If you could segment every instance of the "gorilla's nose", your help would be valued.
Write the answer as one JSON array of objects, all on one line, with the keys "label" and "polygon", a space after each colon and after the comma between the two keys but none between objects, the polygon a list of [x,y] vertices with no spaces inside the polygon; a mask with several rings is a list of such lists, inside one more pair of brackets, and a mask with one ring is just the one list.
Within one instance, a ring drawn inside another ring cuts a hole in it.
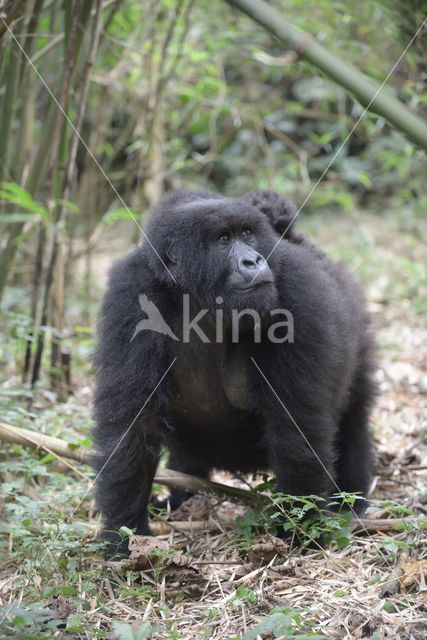
[{"label": "gorilla's nose", "polygon": [[246,254],[239,257],[238,262],[238,269],[241,274],[248,277],[252,278],[259,272],[266,268],[267,264],[263,256],[253,250],[252,252]]},{"label": "gorilla's nose", "polygon": [[228,283],[231,289],[242,291],[247,291],[253,288],[261,285],[274,283],[274,278],[270,268],[265,258],[254,249],[242,244],[240,245],[236,244],[234,253],[232,270],[229,277]]}]

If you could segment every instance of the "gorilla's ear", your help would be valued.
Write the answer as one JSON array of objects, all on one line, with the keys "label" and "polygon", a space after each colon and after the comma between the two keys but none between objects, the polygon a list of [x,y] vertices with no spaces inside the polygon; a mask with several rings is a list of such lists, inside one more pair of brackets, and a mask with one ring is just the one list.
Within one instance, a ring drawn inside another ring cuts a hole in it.
[{"label": "gorilla's ear", "polygon": [[168,243],[165,250],[165,254],[169,265],[174,265],[177,263],[177,259],[175,255],[173,247],[171,243]]},{"label": "gorilla's ear", "polygon": [[281,235],[285,234],[286,238],[291,236],[298,211],[294,203],[289,199],[278,194],[271,190],[262,190],[253,192],[244,195],[242,199],[256,208],[267,217],[272,227]]}]

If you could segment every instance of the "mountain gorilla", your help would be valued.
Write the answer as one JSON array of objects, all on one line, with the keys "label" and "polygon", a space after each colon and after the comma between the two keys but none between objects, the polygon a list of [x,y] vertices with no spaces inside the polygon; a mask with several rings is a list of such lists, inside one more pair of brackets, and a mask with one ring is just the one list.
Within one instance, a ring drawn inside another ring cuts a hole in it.
[{"label": "mountain gorilla", "polygon": [[[209,192],[178,191],[163,198],[148,219],[145,239],[113,267],[101,314],[99,342],[95,358],[97,373],[94,440],[99,451],[94,465],[98,473],[96,500],[104,519],[105,537],[113,544],[118,538],[116,531],[123,524],[141,534],[149,534],[147,507],[162,445],[169,449],[169,468],[206,478],[214,468],[244,473],[270,469],[275,474],[278,491],[294,495],[315,494],[326,497],[339,490],[367,494],[371,476],[372,450],[368,421],[374,390],[371,359],[372,350],[367,317],[360,289],[342,265],[335,264],[291,227],[296,211],[291,202],[270,191],[254,192],[236,200]],[[170,501],[174,509],[190,494],[173,489]],[[277,314],[287,312],[287,322],[277,323]]]}]

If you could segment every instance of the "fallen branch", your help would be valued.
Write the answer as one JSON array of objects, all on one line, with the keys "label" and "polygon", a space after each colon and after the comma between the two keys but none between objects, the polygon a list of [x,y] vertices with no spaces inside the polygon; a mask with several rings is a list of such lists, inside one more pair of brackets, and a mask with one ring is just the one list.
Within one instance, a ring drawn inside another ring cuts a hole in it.
[{"label": "fallen branch", "polygon": [[[58,438],[39,433],[0,422],[0,440],[11,443],[43,450],[59,458],[69,458],[88,465],[95,452],[85,447],[77,447]],[[199,493],[211,494],[245,503],[251,502],[257,499],[257,494],[248,490],[230,486],[200,478],[165,468],[159,468],[156,474],[154,481],[169,488],[176,488]],[[399,527],[411,527],[416,521],[416,517],[402,518],[360,519],[354,522],[353,532],[359,534],[383,531],[391,531]],[[157,529],[156,533],[164,532],[165,528],[172,528],[182,531],[208,530],[218,526],[213,522],[198,521],[188,522],[179,521],[169,522],[163,520],[153,527]]]},{"label": "fallen branch", "polygon": [[[217,521],[211,518],[204,520],[167,520],[166,518],[154,519],[150,524],[150,529],[154,535],[159,536],[169,533],[171,529],[179,533],[190,534],[198,532],[208,532],[225,529],[234,528],[235,524],[234,520],[227,518],[225,521],[222,517]],[[362,518],[353,522],[353,527],[352,532],[363,536],[372,533],[380,533],[384,532],[395,531],[396,526],[404,525],[406,527],[411,526],[417,522],[416,518],[412,517],[406,518],[374,519],[368,519]],[[97,530],[100,525],[84,522],[77,523],[92,530]]]},{"label": "fallen branch", "polygon": [[[96,455],[94,451],[82,446],[77,447],[72,443],[68,443],[58,438],[39,433],[0,422],[0,440],[11,443],[43,450],[59,458],[69,458],[85,464],[90,464],[91,459]],[[241,502],[252,502],[257,498],[256,494],[248,490],[229,486],[165,468],[159,468],[155,476],[154,481],[169,488],[176,488],[194,492],[212,494]]]},{"label": "fallen branch", "polygon": [[196,477],[191,475],[171,470],[167,468],[161,468],[157,470],[154,480],[155,483],[161,484],[170,488],[176,488],[199,493],[205,493],[212,494],[241,502],[252,502],[256,500],[258,496],[254,492],[244,489],[230,486]]},{"label": "fallen branch", "polygon": [[[150,525],[154,533],[157,535],[165,534],[171,529],[181,532],[191,533],[197,531],[212,531],[220,528],[220,525],[225,528],[234,527],[234,521],[230,519],[225,520],[221,518],[219,523],[211,519],[201,521],[197,520],[189,521],[169,521],[163,518],[161,521],[155,521]],[[353,527],[352,532],[363,535],[372,533],[396,531],[396,527],[411,527],[418,521],[413,517],[407,518],[373,519],[368,519],[364,518],[353,521]]]},{"label": "fallen branch", "polygon": [[0,440],[13,444],[17,444],[43,450],[59,458],[68,458],[82,463],[89,464],[91,456],[94,453],[86,447],[80,447],[57,438],[29,430],[17,427],[1,422],[0,423]]},{"label": "fallen branch", "polygon": [[409,517],[405,518],[399,518],[359,519],[354,521],[354,525],[353,532],[362,534],[372,532],[385,532],[395,530],[399,527],[410,527],[417,522],[416,517]]}]

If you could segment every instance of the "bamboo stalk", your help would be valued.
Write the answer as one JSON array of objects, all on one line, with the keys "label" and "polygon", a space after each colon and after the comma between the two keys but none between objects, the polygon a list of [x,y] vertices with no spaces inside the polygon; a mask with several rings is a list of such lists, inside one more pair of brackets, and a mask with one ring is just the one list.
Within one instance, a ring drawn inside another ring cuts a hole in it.
[{"label": "bamboo stalk", "polygon": [[281,41],[294,49],[301,57],[306,59],[323,71],[341,86],[353,93],[360,103],[370,111],[380,115],[402,132],[406,134],[410,140],[422,148],[427,150],[427,127],[423,120],[416,115],[398,100],[385,91],[383,87],[340,58],[334,55],[321,45],[317,41],[312,35],[301,30],[284,19],[281,13],[262,0],[225,0],[231,5],[239,9]]},{"label": "bamboo stalk", "polygon": [[32,283],[31,296],[31,307],[30,311],[31,323],[31,327],[28,333],[28,338],[26,343],[23,372],[22,378],[24,383],[27,380],[31,366],[33,339],[36,334],[35,330],[37,321],[37,315],[41,281],[42,277],[44,252],[46,239],[46,229],[43,223],[40,227],[38,234],[35,260]]},{"label": "bamboo stalk", "polygon": [[[37,152],[26,180],[24,186],[29,193],[34,195],[45,180],[48,168],[48,161],[51,155],[54,138],[51,133],[55,126],[57,115],[57,107],[53,99],[49,105],[46,121],[44,129],[45,133],[41,138],[38,147]],[[8,276],[12,268],[15,256],[18,246],[19,237],[22,232],[24,227],[24,223],[17,223],[9,226],[8,238],[5,249],[0,255],[0,302],[4,291]]]},{"label": "bamboo stalk", "polygon": [[[101,16],[102,12],[102,0],[96,0],[96,12],[92,27],[91,42],[84,69],[79,101],[79,108],[76,123],[71,135],[71,144],[66,168],[64,174],[61,191],[61,197],[66,200],[70,197],[71,187],[75,173],[77,152],[84,119],[87,107],[89,91],[90,72],[94,62],[100,39],[102,24]],[[64,373],[61,361],[61,336],[65,304],[64,297],[64,256],[63,247],[58,235],[56,235],[57,243],[56,260],[52,268],[54,275],[54,285],[52,289],[52,312],[51,325],[57,330],[52,339],[51,352],[51,372],[52,388],[62,390],[66,393],[70,390],[68,385],[64,385]],[[57,224],[65,218],[65,205],[60,204],[57,214]],[[84,20],[88,20],[90,16],[91,3],[87,2],[85,11]],[[69,75],[73,73],[72,67]],[[74,59],[77,63],[77,55]]]},{"label": "bamboo stalk", "polygon": [[1,112],[0,129],[1,133],[0,138],[0,182],[9,176],[9,158],[10,144],[12,141],[11,128],[15,109],[19,74],[20,52],[15,46],[10,47],[10,53],[6,75],[6,84],[4,97]]},{"label": "bamboo stalk", "polygon": [[[59,34],[52,38],[46,46],[35,53],[32,59],[33,64],[35,65],[43,58],[48,54],[56,47],[64,41],[64,32]],[[118,5],[124,1],[122,0],[106,0],[103,4],[102,10],[104,10],[108,8],[115,3]],[[117,10],[117,8],[113,8],[111,12],[106,21],[105,30],[108,27],[107,22],[109,23]],[[96,10],[92,9],[92,16],[95,16]]]},{"label": "bamboo stalk", "polygon": [[13,21],[17,18],[19,13],[21,9],[24,4],[25,0],[15,0],[10,9],[6,17],[4,18],[0,15],[0,38],[2,38],[6,31],[11,28]]},{"label": "bamboo stalk", "polygon": [[[80,17],[80,5],[72,12],[71,6],[66,3],[65,7],[67,19],[67,8],[70,9],[69,19],[65,21],[66,43],[66,53],[59,102],[59,108],[55,103],[55,124],[52,135],[53,141],[48,170],[46,190],[53,201],[59,194],[57,190],[59,175],[62,169],[62,158],[66,141],[66,123],[65,114],[67,113],[70,95],[71,80],[75,64],[77,46],[81,43],[81,36],[78,29]],[[47,326],[49,322],[49,316],[52,286],[55,282],[55,269],[58,259],[62,254],[62,249],[59,245],[58,235],[60,218],[62,207],[56,207],[55,216],[55,225],[50,246],[47,270],[45,276],[45,286],[42,307],[40,326]],[[34,387],[39,378],[45,341],[45,336],[43,332],[39,332],[37,342],[30,385]],[[57,299],[59,314],[63,313],[61,309],[62,302]]]}]

